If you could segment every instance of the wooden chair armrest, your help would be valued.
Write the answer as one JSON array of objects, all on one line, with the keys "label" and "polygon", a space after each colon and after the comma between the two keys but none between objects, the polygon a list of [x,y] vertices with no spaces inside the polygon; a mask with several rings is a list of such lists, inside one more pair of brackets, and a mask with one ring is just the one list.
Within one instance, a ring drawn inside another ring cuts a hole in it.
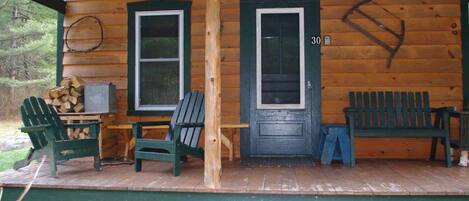
[{"label": "wooden chair armrest", "polygon": [[156,126],[169,125],[170,123],[170,121],[156,121],[152,122],[133,122],[132,125],[141,126],[145,127],[146,126]]},{"label": "wooden chair armrest", "polygon": [[198,127],[204,127],[204,123],[187,123],[181,122],[183,123],[178,123],[175,125],[183,128]]},{"label": "wooden chair armrest", "polygon": [[[139,139],[143,137],[142,128],[146,126],[155,126],[170,125],[170,121],[156,121],[152,122],[133,122],[132,125],[132,133],[136,139]],[[171,131],[171,128],[170,129]]]},{"label": "wooden chair armrest", "polygon": [[43,125],[30,126],[22,127],[20,128],[21,132],[27,133],[30,135],[38,135],[43,134],[46,138],[48,141],[55,142],[56,140],[55,133],[54,129],[51,124],[41,124]]}]

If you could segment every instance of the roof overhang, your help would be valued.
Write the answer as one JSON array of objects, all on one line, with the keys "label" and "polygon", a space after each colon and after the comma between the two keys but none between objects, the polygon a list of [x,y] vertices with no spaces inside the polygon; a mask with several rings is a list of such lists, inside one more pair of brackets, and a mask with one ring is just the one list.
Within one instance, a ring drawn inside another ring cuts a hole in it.
[{"label": "roof overhang", "polygon": [[63,0],[33,0],[33,1],[48,7],[55,10],[60,13],[65,14],[66,6],[66,2]]}]

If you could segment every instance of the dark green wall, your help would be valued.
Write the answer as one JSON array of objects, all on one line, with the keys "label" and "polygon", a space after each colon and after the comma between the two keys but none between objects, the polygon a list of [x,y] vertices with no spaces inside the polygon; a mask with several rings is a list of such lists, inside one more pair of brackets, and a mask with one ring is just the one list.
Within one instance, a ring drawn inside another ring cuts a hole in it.
[{"label": "dark green wall", "polygon": [[[219,194],[197,193],[180,193],[158,192],[123,191],[107,191],[85,190],[46,189],[33,189],[27,195],[24,201],[72,201],[255,201],[278,201],[282,200],[289,201],[360,201],[404,201],[408,200],[417,201],[450,201],[469,200],[469,196],[450,196],[446,197],[440,196],[325,196],[285,195],[267,195],[245,194]],[[13,201],[17,199],[21,193],[23,189],[15,188],[5,188],[1,201]]]},{"label": "dark green wall", "polygon": [[465,110],[469,110],[469,34],[469,23],[468,8],[468,4],[469,0],[461,0],[461,32],[462,40],[463,62],[463,98],[464,98],[463,102],[463,106]]},{"label": "dark green wall", "polygon": [[64,20],[64,14],[58,12],[57,15],[57,37],[56,64],[56,84],[59,85],[62,79],[63,73],[63,59],[64,55],[63,50],[64,42],[63,38],[64,34],[64,26],[63,28]]}]

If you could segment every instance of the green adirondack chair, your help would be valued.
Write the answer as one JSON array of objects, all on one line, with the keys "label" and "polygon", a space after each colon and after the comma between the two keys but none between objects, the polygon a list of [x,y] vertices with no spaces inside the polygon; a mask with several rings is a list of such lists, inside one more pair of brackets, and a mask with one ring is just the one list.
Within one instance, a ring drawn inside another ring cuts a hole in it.
[{"label": "green adirondack chair", "polygon": [[[43,155],[47,155],[50,165],[50,172],[51,176],[57,177],[57,161],[90,156],[94,156],[94,166],[96,170],[101,171],[99,151],[99,145],[97,137],[99,132],[99,122],[93,123],[71,124],[64,124],[60,119],[54,108],[50,105],[47,105],[43,99],[35,97],[31,97],[24,100],[21,109],[21,114],[24,127],[20,128],[21,131],[28,134],[32,143],[32,147],[27,155],[26,159],[18,161],[14,164],[14,169],[17,170],[28,165],[33,160],[40,159]],[[91,139],[70,140],[67,134],[66,128],[90,128]]]},{"label": "green adirondack chair", "polygon": [[[203,159],[204,153],[202,148],[198,148],[198,144],[201,133],[204,126],[204,98],[202,94],[197,92],[193,92],[185,95],[184,99],[180,100],[172,116],[171,121],[161,122],[139,122],[133,123],[133,133],[136,140],[135,153],[135,171],[140,173],[142,166],[142,159],[151,160],[169,161],[173,163],[173,175],[177,177],[180,173],[180,161],[186,159],[186,155],[191,154]],[[155,126],[158,125],[168,125],[170,127],[165,140],[149,139],[142,138],[142,127],[147,126]]]}]

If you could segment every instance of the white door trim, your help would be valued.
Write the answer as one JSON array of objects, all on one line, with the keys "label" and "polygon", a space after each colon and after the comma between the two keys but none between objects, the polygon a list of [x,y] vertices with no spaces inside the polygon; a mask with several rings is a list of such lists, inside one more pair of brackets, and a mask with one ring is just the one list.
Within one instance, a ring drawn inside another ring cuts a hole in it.
[{"label": "white door trim", "polygon": [[[264,8],[262,9],[256,9],[256,85],[257,91],[256,95],[257,105],[257,109],[305,109],[305,44],[304,21],[304,8]],[[299,28],[300,66],[300,104],[262,104],[262,39],[262,25],[261,21],[262,14],[282,14],[282,13],[286,14],[291,13],[297,13],[299,16]]]}]

